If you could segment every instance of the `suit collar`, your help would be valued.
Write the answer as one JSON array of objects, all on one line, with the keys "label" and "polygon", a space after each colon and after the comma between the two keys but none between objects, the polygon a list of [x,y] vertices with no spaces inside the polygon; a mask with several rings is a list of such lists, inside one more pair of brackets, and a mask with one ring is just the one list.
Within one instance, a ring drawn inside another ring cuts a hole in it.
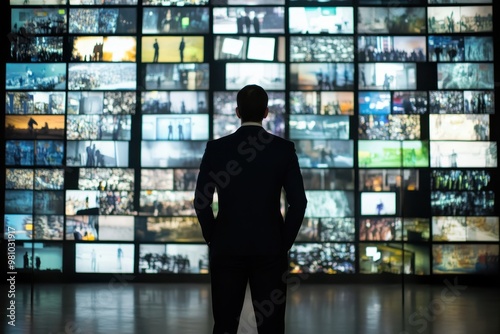
[{"label": "suit collar", "polygon": [[245,122],[241,124],[241,127],[246,126],[257,126],[262,127],[262,124],[257,122]]}]

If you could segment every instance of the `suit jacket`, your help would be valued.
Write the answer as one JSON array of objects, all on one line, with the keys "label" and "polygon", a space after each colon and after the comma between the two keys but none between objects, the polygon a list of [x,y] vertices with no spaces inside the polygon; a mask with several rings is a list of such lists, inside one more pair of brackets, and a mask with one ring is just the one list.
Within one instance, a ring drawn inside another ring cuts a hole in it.
[{"label": "suit jacket", "polygon": [[[303,220],[307,203],[303,182],[293,142],[271,134],[259,126],[250,125],[241,127],[233,134],[208,142],[201,163],[195,192],[194,205],[204,238],[209,245],[211,252],[222,252],[237,255],[266,255],[283,253],[290,249],[297,235]],[[287,211],[284,219],[281,209],[282,189],[286,194]],[[214,215],[212,207],[215,189],[218,201],[218,213]]]}]

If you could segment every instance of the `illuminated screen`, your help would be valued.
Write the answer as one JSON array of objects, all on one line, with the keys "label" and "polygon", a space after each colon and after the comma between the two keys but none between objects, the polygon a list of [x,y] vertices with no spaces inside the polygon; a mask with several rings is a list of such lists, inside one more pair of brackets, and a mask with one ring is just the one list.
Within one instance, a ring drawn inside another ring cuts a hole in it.
[{"label": "illuminated screen", "polygon": [[396,274],[402,274],[429,275],[431,271],[429,262],[430,254],[428,247],[424,245],[414,244],[405,244],[403,249],[400,242],[386,242],[382,243],[362,243],[359,247],[359,261],[360,273],[365,274],[381,274],[385,273]]},{"label": "illuminated screen", "polygon": [[296,140],[296,150],[299,161],[299,165],[304,168],[308,168],[312,167],[317,168],[328,168],[333,167],[346,168],[353,167],[354,160],[353,153],[354,149],[352,140],[312,140],[303,139],[299,140]]},{"label": "illuminated screen", "polygon": [[388,7],[359,7],[358,12],[357,29],[358,33],[381,34],[402,34],[420,34],[425,33],[427,28],[426,19],[426,7],[414,7],[390,6]]},{"label": "illuminated screen", "polygon": [[[142,38],[142,50],[141,54],[143,63],[155,62],[166,63],[182,63],[184,62],[195,63],[204,61],[204,36],[168,36],[152,37],[148,36]],[[172,50],[177,50],[177,52],[172,52]]]},{"label": "illuminated screen", "polygon": [[[199,227],[199,223],[196,217],[145,217],[138,220],[137,233],[141,241],[150,242],[203,242],[203,237]],[[161,213],[159,209],[157,213]]]},{"label": "illuminated screen", "polygon": [[358,98],[359,114],[390,114],[391,110],[390,111],[391,101],[391,97],[390,93],[386,92],[358,92]]},{"label": "illuminated screen", "polygon": [[291,139],[338,139],[349,139],[349,120],[348,116],[328,116],[306,115],[291,115],[289,122],[290,131],[289,135]]},{"label": "illuminated screen", "polygon": [[206,245],[159,244],[141,244],[139,251],[139,272],[148,274],[159,273],[182,274],[208,274],[208,249]]},{"label": "illuminated screen", "polygon": [[40,215],[12,214],[7,214],[4,216],[5,238],[8,238],[9,231],[15,231],[16,240],[63,240],[64,215]]},{"label": "illuminated screen", "polygon": [[491,167],[497,167],[497,142],[479,141],[431,141],[430,146],[430,166],[439,168],[442,167],[478,167],[482,168]]},{"label": "illuminated screen", "polygon": [[361,192],[361,215],[392,215],[396,214],[396,193],[392,192]]},{"label": "illuminated screen", "polygon": [[69,15],[69,33],[76,34],[89,34],[102,33],[106,34],[123,33],[135,33],[137,28],[137,11],[133,8],[111,8],[70,8]]},{"label": "illuminated screen", "polygon": [[[349,274],[355,273],[355,248],[354,244],[348,243],[309,243],[305,244],[297,243],[292,248],[289,253],[289,269],[291,273],[312,273],[335,274]],[[334,258],[334,261],[329,260]]]},{"label": "illuminated screen", "polygon": [[5,87],[8,90],[38,90],[42,91],[65,90],[67,86],[66,64],[57,63],[53,64],[47,63],[7,63]]},{"label": "illuminated screen", "polygon": [[386,140],[414,140],[421,139],[420,117],[417,115],[364,115],[359,117],[359,125],[358,138],[361,139]]},{"label": "illuminated screen", "polygon": [[360,191],[398,191],[402,188],[408,191],[418,191],[420,186],[420,171],[413,169],[359,169],[359,187]]},{"label": "illuminated screen", "polygon": [[299,242],[313,242],[342,241],[355,241],[355,233],[354,218],[346,217],[341,218],[305,218],[299,231],[296,241]]},{"label": "illuminated screen", "polygon": [[326,169],[306,168],[302,168],[301,171],[305,189],[316,190],[354,190],[354,169]]},{"label": "illuminated screen", "polygon": [[209,31],[209,8],[205,7],[163,7],[148,7],[143,10],[142,23],[142,34],[166,35],[170,34],[177,35],[183,33],[193,34],[208,33]]},{"label": "illuminated screen", "polygon": [[261,86],[265,86],[272,90],[285,90],[285,81],[286,77],[285,64],[281,63],[226,63],[226,90],[237,90],[248,83],[256,84]]},{"label": "illuminated screen", "polygon": [[199,90],[208,89],[209,75],[209,63],[178,63],[172,64],[150,63],[143,66],[143,79],[145,90]]},{"label": "illuminated screen", "polygon": [[323,91],[319,92],[311,91],[292,91],[290,94],[290,112],[293,114],[309,114],[332,115],[354,115],[354,92],[341,92]]},{"label": "illuminated screen", "polygon": [[15,257],[15,265],[16,271],[20,273],[24,272],[29,273],[36,269],[37,272],[54,273],[63,273],[63,248],[61,243],[35,242],[36,243],[28,242],[21,242],[16,244]]},{"label": "illuminated screen", "polygon": [[450,33],[481,32],[492,31],[493,27],[492,12],[492,6],[455,6],[439,7],[429,6],[427,9],[427,13],[429,24],[429,33]]},{"label": "illuminated screen", "polygon": [[424,114],[428,112],[428,93],[425,91],[403,91],[401,92],[393,92],[392,97],[392,114]]},{"label": "illuminated screen", "polygon": [[354,64],[350,63],[292,63],[290,66],[290,85],[293,90],[352,90],[354,81]]},{"label": "illuminated screen", "polygon": [[285,12],[283,7],[213,7],[213,33],[216,34],[273,34],[284,33]]},{"label": "illuminated screen", "polygon": [[358,85],[360,90],[416,90],[416,63],[376,63],[364,64],[359,63],[359,81]]},{"label": "illuminated screen", "polygon": [[498,264],[499,248],[498,244],[435,244],[432,248],[432,272],[435,274],[469,274],[473,273],[480,274],[498,274],[499,270]]},{"label": "illuminated screen", "polygon": [[208,113],[208,93],[203,91],[159,91],[155,90],[141,93],[142,114],[183,114]]},{"label": "illuminated screen", "polygon": [[129,243],[125,244],[111,243],[75,243],[75,273],[134,273],[134,245]]},{"label": "illuminated screen", "polygon": [[265,60],[270,61],[274,60],[275,46],[276,42],[274,38],[250,37],[248,46],[247,57],[248,60]]},{"label": "illuminated screen", "polygon": [[354,40],[352,37],[344,36],[290,36],[290,58],[292,62],[350,62],[354,61]]},{"label": "illuminated screen", "polygon": [[144,115],[142,120],[143,140],[206,140],[209,138],[208,127],[208,114],[181,115]]},{"label": "illuminated screen", "polygon": [[289,32],[295,34],[348,34],[353,33],[353,7],[291,7],[289,10]]},{"label": "illuminated screen", "polygon": [[498,230],[499,224],[499,217],[482,217],[448,216],[436,216],[432,218],[432,236],[433,240],[446,242],[453,241],[499,241],[499,236]]},{"label": "illuminated screen", "polygon": [[97,36],[93,37],[87,36],[80,36],[76,37],[72,37],[72,46],[71,61],[76,62],[98,61],[111,62],[132,62],[136,61],[136,46],[137,42],[135,37],[110,37]]},{"label": "illuminated screen", "polygon": [[[402,224],[401,219],[397,218],[367,218],[360,221],[359,232],[359,237],[360,241],[384,241],[401,240],[401,234]],[[380,201],[376,206],[380,206]],[[380,209],[377,207],[377,211]]]},{"label": "illuminated screen", "polygon": [[358,60],[361,62],[376,62],[388,61],[411,62],[426,62],[426,51],[427,49],[425,37],[421,36],[362,36],[358,38]]},{"label": "illuminated screen", "polygon": [[306,196],[309,203],[306,210],[305,217],[349,217],[354,215],[354,193],[351,191],[326,191],[306,190]]},{"label": "illuminated screen", "polygon": [[422,141],[400,141],[378,140],[359,140],[358,157],[359,167],[368,168],[401,167],[429,167],[429,146],[428,142]]},{"label": "illuminated screen", "polygon": [[66,222],[66,240],[85,241],[122,241],[120,240],[130,241],[134,241],[134,217],[130,216],[68,216]]},{"label": "illuminated screen", "polygon": [[453,64],[447,63],[438,63],[438,89],[494,89],[494,83],[493,74],[494,66],[492,63],[462,63],[458,64],[454,63]]},{"label": "illuminated screen", "polygon": [[135,90],[137,85],[137,79],[136,75],[137,69],[135,63],[114,63],[110,64],[96,63],[86,64],[70,63],[68,66],[68,90]]}]

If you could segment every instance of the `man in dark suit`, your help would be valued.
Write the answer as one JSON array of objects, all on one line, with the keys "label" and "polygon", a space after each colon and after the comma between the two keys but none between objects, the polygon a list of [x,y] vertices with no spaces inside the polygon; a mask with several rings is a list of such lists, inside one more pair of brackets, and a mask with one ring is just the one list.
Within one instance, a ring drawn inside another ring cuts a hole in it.
[{"label": "man in dark suit", "polygon": [[[262,121],[268,114],[268,95],[262,87],[255,85],[247,85],[238,92],[236,114],[241,120],[241,127],[233,134],[208,142],[200,167],[195,193],[194,204],[204,238],[209,246],[212,295],[212,307],[214,319],[213,334],[236,334],[247,285],[249,284],[259,334],[284,334],[288,261],[288,253],[297,235],[305,213],[307,202],[297,156],[292,142],[268,133],[262,126]],[[287,207],[285,218],[281,214],[281,191],[285,190]],[[218,212],[216,218],[212,206],[215,190],[218,197]]]}]

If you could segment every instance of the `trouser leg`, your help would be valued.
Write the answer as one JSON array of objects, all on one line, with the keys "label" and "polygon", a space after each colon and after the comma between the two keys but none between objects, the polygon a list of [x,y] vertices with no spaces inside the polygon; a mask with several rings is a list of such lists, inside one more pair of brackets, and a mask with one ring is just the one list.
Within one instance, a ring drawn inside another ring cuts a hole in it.
[{"label": "trouser leg", "polygon": [[275,256],[262,257],[256,258],[250,274],[249,282],[252,296],[252,302],[255,314],[256,322],[259,334],[285,334],[285,317],[287,290],[286,277],[288,269],[288,258],[286,254],[280,254]]},{"label": "trouser leg", "polygon": [[224,255],[217,255],[210,258],[211,291],[212,293],[212,308],[214,320],[214,325],[213,334],[237,334],[240,316],[243,307],[248,279],[248,260],[242,257],[235,257]]}]

